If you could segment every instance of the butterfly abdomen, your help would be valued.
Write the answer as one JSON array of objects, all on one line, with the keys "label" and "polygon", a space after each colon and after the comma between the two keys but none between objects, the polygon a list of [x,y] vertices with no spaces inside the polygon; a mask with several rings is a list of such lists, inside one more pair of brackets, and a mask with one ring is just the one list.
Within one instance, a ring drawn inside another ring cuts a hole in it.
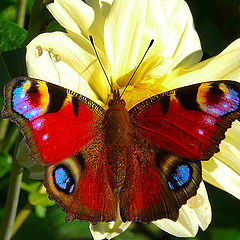
[{"label": "butterfly abdomen", "polygon": [[126,164],[127,155],[129,151],[131,145],[132,135],[132,130],[129,113],[126,109],[122,100],[118,100],[112,106],[110,102],[109,108],[106,112],[103,122],[103,129],[106,145],[108,150],[107,159],[113,173],[114,179],[113,183],[115,192],[119,193],[121,189],[125,179],[126,173]]}]

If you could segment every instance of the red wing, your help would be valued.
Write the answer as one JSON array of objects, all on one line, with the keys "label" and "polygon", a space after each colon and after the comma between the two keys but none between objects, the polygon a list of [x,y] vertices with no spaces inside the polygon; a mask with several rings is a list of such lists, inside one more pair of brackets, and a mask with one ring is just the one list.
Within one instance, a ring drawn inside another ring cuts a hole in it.
[{"label": "red wing", "polygon": [[40,166],[45,166],[57,163],[62,160],[72,155],[84,146],[96,136],[96,131],[95,127],[96,123],[104,113],[104,110],[98,105],[89,99],[83,96],[70,91],[50,83],[35,79],[27,78],[26,77],[13,79],[5,88],[5,107],[2,113],[5,117],[9,117],[18,124],[25,137],[30,150],[31,155]]},{"label": "red wing", "polygon": [[82,152],[77,153],[71,157],[55,165],[50,166],[46,168],[45,179],[44,183],[48,191],[50,198],[56,201],[66,214],[66,219],[70,221],[74,219],[85,220],[95,224],[101,221],[107,222],[116,220],[117,212],[117,206],[118,200],[116,195],[113,191],[113,185],[112,173],[107,161],[107,148],[102,144],[102,139],[97,137],[88,146],[84,148]]},{"label": "red wing", "polygon": [[177,221],[180,207],[187,202],[188,199],[195,195],[202,179],[201,168],[201,161],[192,161],[191,159],[183,158],[162,150],[152,149],[151,144],[146,145],[142,139],[137,137],[141,143],[139,144],[141,151],[135,150],[137,151],[132,152],[128,158],[126,178],[120,193],[120,210],[122,221],[141,221],[147,223],[164,218],[166,218]]},{"label": "red wing", "polygon": [[185,157],[204,160],[208,159],[219,150],[219,144],[224,138],[225,131],[230,127],[232,122],[240,116],[239,106],[240,98],[240,84],[232,81],[218,81],[216,82],[203,83],[181,88],[168,92],[154,96],[140,103],[132,108],[129,112],[135,125],[142,134],[149,140],[158,147],[179,155]]}]

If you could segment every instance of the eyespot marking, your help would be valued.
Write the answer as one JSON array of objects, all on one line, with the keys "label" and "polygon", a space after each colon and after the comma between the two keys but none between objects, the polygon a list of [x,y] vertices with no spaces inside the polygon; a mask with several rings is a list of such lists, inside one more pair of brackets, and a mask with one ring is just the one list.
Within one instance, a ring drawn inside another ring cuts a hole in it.
[{"label": "eyespot marking", "polygon": [[187,163],[183,162],[178,164],[173,168],[171,175],[170,173],[170,176],[168,182],[169,187],[173,190],[177,190],[181,188],[188,183],[191,177],[191,169],[189,165]]},{"label": "eyespot marking", "polygon": [[12,106],[13,110],[27,119],[31,121],[37,118],[45,113],[48,105],[49,99],[48,94],[46,94],[47,90],[46,84],[44,83],[38,83],[27,81],[22,81],[17,84],[13,90],[12,95]]},{"label": "eyespot marking", "polygon": [[223,83],[203,83],[199,88],[197,96],[197,101],[201,109],[205,112],[211,115],[216,117],[220,117],[228,113],[230,113],[236,111],[239,107],[240,100],[239,93],[233,89],[230,85]]},{"label": "eyespot marking", "polygon": [[63,165],[59,165],[54,169],[52,173],[53,175],[54,183],[56,187],[59,191],[66,192],[64,193],[70,194],[74,191],[75,183],[74,179],[72,175],[67,167]]}]

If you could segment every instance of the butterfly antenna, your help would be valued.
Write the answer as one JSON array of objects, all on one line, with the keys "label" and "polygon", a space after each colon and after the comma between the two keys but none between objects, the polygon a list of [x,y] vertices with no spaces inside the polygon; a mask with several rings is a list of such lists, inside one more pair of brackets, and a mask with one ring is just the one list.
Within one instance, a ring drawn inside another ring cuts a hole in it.
[{"label": "butterfly antenna", "polygon": [[98,60],[101,66],[101,68],[102,68],[107,80],[109,85],[111,89],[111,92],[113,92],[113,89],[109,79],[105,70],[98,55],[96,48],[94,43],[93,38],[90,34],[89,37],[91,43],[93,47]]},{"label": "butterfly antenna", "polygon": [[153,44],[154,43],[154,39],[153,38],[150,42],[148,47],[146,51],[138,65],[135,69],[127,84],[124,89],[120,97],[120,100],[122,96],[126,90],[134,76],[140,66],[149,50]]}]

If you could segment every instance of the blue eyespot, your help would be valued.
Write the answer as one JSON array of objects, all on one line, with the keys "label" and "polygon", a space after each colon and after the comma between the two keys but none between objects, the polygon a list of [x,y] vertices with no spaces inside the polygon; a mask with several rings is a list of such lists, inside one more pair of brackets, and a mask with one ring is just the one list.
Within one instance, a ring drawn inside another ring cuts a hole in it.
[{"label": "blue eyespot", "polygon": [[53,172],[53,177],[55,185],[57,189],[64,192],[68,194],[70,194],[73,192],[75,184],[75,182],[72,175],[67,167],[63,165],[60,165],[56,167]]},{"label": "blue eyespot", "polygon": [[32,104],[28,94],[27,93],[23,82],[22,84],[16,87],[13,91],[12,96],[12,100],[13,110],[22,115],[29,120],[32,120],[40,116],[41,116],[43,111],[41,107],[35,106]]},{"label": "blue eyespot", "polygon": [[181,163],[174,167],[174,168],[171,174],[170,175],[168,182],[169,187],[173,190],[177,190],[182,187],[188,183],[191,177],[191,170],[190,166],[187,163],[183,162],[185,163]]},{"label": "blue eyespot", "polygon": [[209,103],[210,104],[206,103],[200,104],[201,108],[206,112],[216,117],[220,117],[228,113],[230,113],[235,111],[238,109],[240,102],[240,97],[238,92],[233,89],[229,86],[224,84],[220,84],[218,87],[222,93],[218,101],[219,102],[217,102],[213,104]]}]

